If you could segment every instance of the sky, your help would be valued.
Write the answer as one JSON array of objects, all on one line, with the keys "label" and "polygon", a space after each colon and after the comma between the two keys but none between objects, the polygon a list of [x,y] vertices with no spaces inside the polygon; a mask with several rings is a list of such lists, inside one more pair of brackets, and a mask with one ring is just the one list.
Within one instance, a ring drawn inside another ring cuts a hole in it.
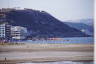
[{"label": "sky", "polygon": [[94,0],[0,0],[0,8],[9,8],[7,7],[12,8],[16,7],[25,8],[29,8],[38,10],[42,10],[47,12],[51,14],[53,16],[62,21],[68,20],[72,20],[85,19],[93,18],[94,4]]}]

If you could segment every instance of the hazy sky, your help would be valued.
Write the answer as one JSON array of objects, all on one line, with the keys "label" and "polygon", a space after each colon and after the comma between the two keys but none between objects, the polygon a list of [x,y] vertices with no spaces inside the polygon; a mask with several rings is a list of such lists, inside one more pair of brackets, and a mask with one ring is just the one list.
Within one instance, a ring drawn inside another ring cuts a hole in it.
[{"label": "hazy sky", "polygon": [[94,6],[93,8],[94,0],[0,0],[0,8],[6,8],[11,7],[9,8],[13,7],[28,8],[30,8],[38,10],[42,10],[46,11],[52,15],[60,20],[64,21],[65,20],[71,20],[82,19],[93,18],[93,10]]}]

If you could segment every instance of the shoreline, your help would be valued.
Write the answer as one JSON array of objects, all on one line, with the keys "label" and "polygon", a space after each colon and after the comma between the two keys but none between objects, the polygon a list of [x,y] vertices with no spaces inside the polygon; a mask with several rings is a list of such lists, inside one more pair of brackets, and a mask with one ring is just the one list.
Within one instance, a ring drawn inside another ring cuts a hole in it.
[{"label": "shoreline", "polygon": [[[9,63],[30,63],[28,62],[33,63],[40,63],[53,62],[59,62],[66,61],[79,62],[93,62],[95,60],[92,60],[92,56],[90,59],[83,60],[85,59],[83,57],[82,60],[80,58],[82,57],[78,57],[80,59],[75,58],[77,57],[72,58],[69,59],[68,57],[67,59],[63,57],[58,58],[56,57],[50,58],[46,57],[48,58],[35,58],[23,59],[18,59],[8,60],[4,61],[6,60],[0,60],[0,63],[6,63],[4,62]],[[87,56],[87,58],[88,58],[88,57]]]},{"label": "shoreline", "polygon": [[25,51],[23,52],[29,51],[27,52],[36,51],[94,51],[94,44],[24,44],[20,45],[0,45],[0,52],[8,52],[9,50],[9,52],[13,51],[11,52],[16,51],[23,51],[21,52]]},{"label": "shoreline", "polygon": [[[0,61],[0,63],[4,63],[2,64],[7,63],[7,64],[10,63],[8,64],[13,63],[11,64],[15,63],[13,64],[20,63],[42,63],[55,62],[60,62],[64,61],[67,62],[65,61],[77,62],[94,62],[94,60],[78,60],[80,61],[76,60],[60,60],[48,61],[50,60],[44,61],[38,61],[26,60],[9,60],[5,61]],[[35,60],[36,60],[36,59],[35,58]]]}]

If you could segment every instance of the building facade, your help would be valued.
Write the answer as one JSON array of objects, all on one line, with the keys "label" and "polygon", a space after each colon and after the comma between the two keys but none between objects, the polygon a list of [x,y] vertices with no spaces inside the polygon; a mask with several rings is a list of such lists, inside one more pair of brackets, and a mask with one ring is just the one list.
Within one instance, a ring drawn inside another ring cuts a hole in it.
[{"label": "building facade", "polygon": [[5,23],[0,23],[0,39],[10,40],[11,38],[11,25],[7,24],[9,23],[3,22]]},{"label": "building facade", "polygon": [[12,26],[11,29],[11,35],[13,40],[22,40],[26,38],[27,34],[27,28],[19,26]]}]

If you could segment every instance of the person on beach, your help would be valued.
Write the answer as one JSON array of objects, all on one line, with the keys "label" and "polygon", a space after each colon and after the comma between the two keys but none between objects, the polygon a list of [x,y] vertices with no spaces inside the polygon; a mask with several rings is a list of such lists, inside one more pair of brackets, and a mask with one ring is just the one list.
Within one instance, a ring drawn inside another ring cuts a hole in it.
[{"label": "person on beach", "polygon": [[7,60],[5,56],[5,62]]}]

